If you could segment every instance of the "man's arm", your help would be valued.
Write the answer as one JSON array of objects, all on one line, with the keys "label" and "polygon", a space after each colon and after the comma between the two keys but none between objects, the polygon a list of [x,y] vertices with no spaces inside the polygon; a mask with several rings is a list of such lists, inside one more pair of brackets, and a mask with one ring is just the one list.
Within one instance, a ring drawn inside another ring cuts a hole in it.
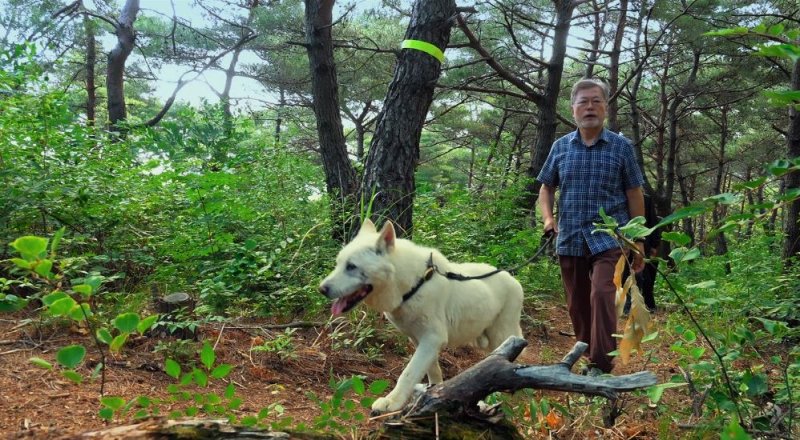
[{"label": "man's arm", "polygon": [[545,233],[552,230],[556,235],[558,232],[558,226],[553,214],[555,195],[555,187],[551,187],[543,183],[540,189],[538,201],[543,220],[544,230]]},{"label": "man's arm", "polygon": [[[638,216],[645,216],[644,197],[642,186],[637,187],[626,190],[626,193],[629,215],[631,219]],[[632,269],[636,272],[640,272],[644,266],[643,256],[644,256],[644,242],[637,242],[636,244],[639,251],[638,255],[634,255]]]}]

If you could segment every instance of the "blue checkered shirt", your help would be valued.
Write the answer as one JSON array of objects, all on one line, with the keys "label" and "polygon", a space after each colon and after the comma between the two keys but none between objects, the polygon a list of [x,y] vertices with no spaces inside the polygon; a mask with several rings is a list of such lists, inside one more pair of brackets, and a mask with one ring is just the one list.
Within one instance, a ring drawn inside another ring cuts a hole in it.
[{"label": "blue checkered shirt", "polygon": [[537,180],[551,187],[560,189],[558,216],[558,236],[555,249],[558,255],[577,256],[593,255],[619,246],[615,239],[606,233],[592,234],[595,222],[602,223],[599,213],[601,207],[622,225],[629,221],[629,216],[626,190],[642,186],[643,178],[631,143],[625,138],[604,128],[597,143],[590,147],[584,145],[577,130],[562,137],[555,141]]}]

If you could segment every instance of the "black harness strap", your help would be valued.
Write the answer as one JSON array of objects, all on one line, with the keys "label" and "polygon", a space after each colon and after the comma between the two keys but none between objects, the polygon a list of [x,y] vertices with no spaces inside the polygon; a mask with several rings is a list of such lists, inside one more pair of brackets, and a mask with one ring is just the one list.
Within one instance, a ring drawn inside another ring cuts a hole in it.
[{"label": "black harness strap", "polygon": [[433,254],[430,255],[425,272],[418,282],[410,291],[403,295],[403,302],[405,302],[415,295],[424,284],[433,277],[435,272],[449,279],[459,281],[478,280],[490,277],[498,273],[507,271],[512,274],[521,268],[537,259],[546,247],[551,243],[554,234],[548,234],[543,244],[533,256],[521,264],[509,270],[497,269],[481,275],[473,276],[467,276],[460,274],[451,272],[441,273],[438,268],[433,262]]}]

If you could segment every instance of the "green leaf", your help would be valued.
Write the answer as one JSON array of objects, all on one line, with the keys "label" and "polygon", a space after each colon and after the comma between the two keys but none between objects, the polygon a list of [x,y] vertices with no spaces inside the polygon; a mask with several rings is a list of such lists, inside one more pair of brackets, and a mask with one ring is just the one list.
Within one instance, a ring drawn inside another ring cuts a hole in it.
[{"label": "green leaf", "polygon": [[208,377],[206,373],[202,370],[195,368],[194,370],[193,368],[193,373],[194,379],[198,386],[202,387],[206,387],[208,384]]},{"label": "green leaf", "polygon": [[115,353],[118,353],[127,340],[129,333],[122,333],[114,337],[109,347],[110,350]]},{"label": "green leaf", "polygon": [[165,364],[165,371],[169,376],[173,378],[177,380],[181,373],[181,368],[179,364],[175,361],[171,359],[166,359]]},{"label": "green leaf", "polygon": [[18,258],[12,258],[9,260],[17,266],[23,269],[29,270],[33,268],[35,264],[35,261],[28,261],[24,259]]},{"label": "green leaf", "polygon": [[46,279],[50,279],[53,275],[51,271],[53,265],[53,261],[48,259],[41,259],[35,266],[35,272]]},{"label": "green leaf", "polygon": [[767,166],[767,171],[774,176],[779,177],[788,172],[792,165],[788,160],[780,159],[773,162]]},{"label": "green leaf", "polygon": [[236,389],[234,385],[231,381],[226,387],[224,391],[224,396],[226,399],[230,399],[234,397]]},{"label": "green leaf", "polygon": [[92,311],[88,303],[82,303],[72,308],[69,312],[69,316],[72,320],[77,321],[83,321],[88,317],[92,317],[93,315]]},{"label": "green leaf", "polygon": [[650,399],[654,403],[658,403],[663,395],[664,390],[677,387],[686,386],[688,383],[681,383],[667,382],[669,383],[658,384],[650,387],[646,389],[646,393]]},{"label": "green leaf", "polygon": [[800,188],[791,188],[786,190],[784,194],[779,197],[778,199],[783,202],[790,202],[795,200],[796,199],[800,198]]},{"label": "green leaf", "polygon": [[71,345],[64,347],[57,352],[56,359],[58,363],[69,369],[74,369],[84,358],[86,351],[82,345]]},{"label": "green leaf", "polygon": [[204,341],[204,343],[200,353],[201,361],[204,366],[205,366],[206,370],[210,370],[215,362],[215,355],[214,351],[212,347],[208,341]]},{"label": "green leaf", "polygon": [[113,409],[107,408],[103,408],[99,410],[98,414],[100,418],[105,420],[109,420],[113,419],[114,413]]},{"label": "green leaf", "polygon": [[24,308],[28,304],[28,300],[20,298],[12,294],[8,294],[8,295],[0,293],[0,313],[10,313],[15,312]]},{"label": "green leaf", "polygon": [[370,393],[374,395],[379,395],[383,394],[386,389],[388,388],[389,384],[388,380],[381,379],[373,382],[370,384],[369,389]]},{"label": "green leaf", "polygon": [[116,411],[120,410],[124,406],[126,402],[123,398],[115,396],[105,396],[101,398],[101,404]]},{"label": "green leaf", "polygon": [[365,392],[365,385],[361,377],[355,376],[354,376],[352,381],[353,391],[357,394],[362,396]]},{"label": "green leaf", "polygon": [[719,437],[723,440],[751,440],[751,435],[750,437],[735,418],[725,427],[725,428]]},{"label": "green leaf", "polygon": [[34,236],[25,236],[17,239],[10,245],[19,252],[23,259],[29,261],[33,261],[42,258],[46,255],[48,240],[45,238]]},{"label": "green leaf", "polygon": [[764,318],[758,317],[754,317],[758,320],[761,321],[766,331],[770,333],[774,337],[778,338],[782,338],[788,334],[789,328],[785,322],[772,320]]},{"label": "green leaf", "polygon": [[746,35],[750,33],[749,29],[745,27],[733,27],[735,28],[721,29],[707,32],[702,35],[707,36],[715,36],[726,37],[741,36]]},{"label": "green leaf", "polygon": [[108,345],[110,345],[113,339],[113,337],[109,330],[105,328],[99,328],[96,332],[97,339],[102,342]]},{"label": "green leaf", "polygon": [[78,384],[82,383],[83,379],[83,378],[80,374],[73,370],[65,370],[62,372],[62,376],[71,381],[74,383]]},{"label": "green leaf", "polygon": [[158,314],[154,314],[149,316],[146,318],[140,321],[136,328],[139,333],[143,334],[150,329],[157,320],[159,316]]},{"label": "green leaf", "polygon": [[80,285],[76,285],[72,286],[72,290],[85,296],[86,297],[90,296],[92,293],[92,287],[86,284],[78,284]]},{"label": "green leaf", "polygon": [[767,381],[767,377],[761,373],[753,374],[748,371],[743,375],[742,381],[747,387],[747,395],[751,397],[755,397],[763,394],[768,391]]},{"label": "green leaf", "polygon": [[233,367],[232,365],[226,364],[219,364],[211,373],[211,377],[215,379],[220,379],[225,377],[229,374]]},{"label": "green leaf", "polygon": [[70,297],[65,295],[54,301],[48,308],[48,312],[53,316],[63,316],[69,313],[73,308],[77,306],[77,302]]},{"label": "green leaf", "polygon": [[735,184],[733,189],[740,190],[747,189],[754,190],[762,186],[766,181],[766,177],[761,177],[756,179],[745,182]]},{"label": "green leaf", "polygon": [[83,284],[91,286],[93,292],[97,292],[105,278],[102,276],[97,275],[93,275],[83,279]]},{"label": "green leaf", "polygon": [[138,325],[140,320],[139,315],[135,313],[125,313],[117,316],[113,321],[113,325],[122,332],[127,333],[132,333],[137,330]]},{"label": "green leaf", "polygon": [[679,246],[685,246],[691,242],[691,238],[689,235],[682,232],[664,232],[661,239],[676,243]]},{"label": "green leaf", "polygon": [[50,247],[50,258],[55,259],[57,251],[66,229],[66,227],[63,227],[56,231],[53,237]]},{"label": "green leaf", "polygon": [[698,283],[689,285],[686,286],[687,289],[707,289],[715,287],[717,285],[715,280],[709,280]]},{"label": "green leaf", "polygon": [[698,258],[701,254],[699,249],[697,248],[688,249],[683,247],[673,249],[669,256],[673,259],[678,262],[683,262],[692,260]]},{"label": "green leaf", "polygon": [[715,195],[706,198],[705,200],[725,205],[729,205],[737,203],[741,200],[741,195],[732,193],[723,193]]},{"label": "green leaf", "polygon": [[30,357],[29,362],[41,368],[47,369],[49,370],[53,368],[53,365],[49,362],[41,358],[37,357]]},{"label": "green leaf", "polygon": [[678,209],[670,215],[666,217],[656,225],[656,228],[662,227],[676,222],[686,218],[698,216],[708,211],[709,207],[704,204],[694,204]]}]

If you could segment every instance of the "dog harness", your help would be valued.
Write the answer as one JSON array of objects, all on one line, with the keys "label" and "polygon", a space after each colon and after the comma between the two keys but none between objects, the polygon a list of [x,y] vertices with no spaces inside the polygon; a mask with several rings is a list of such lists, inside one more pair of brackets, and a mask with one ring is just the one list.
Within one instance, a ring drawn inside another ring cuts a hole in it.
[{"label": "dog harness", "polygon": [[501,272],[507,272],[512,273],[535,260],[553,240],[554,234],[551,232],[545,234],[545,241],[536,253],[522,264],[515,267],[509,270],[496,269],[487,273],[475,276],[466,276],[461,274],[450,272],[442,273],[433,262],[433,253],[430,254],[425,272],[416,285],[402,297],[403,302],[407,301],[416,294],[426,281],[430,280],[436,272],[450,280],[460,281],[477,280],[487,278]]}]

